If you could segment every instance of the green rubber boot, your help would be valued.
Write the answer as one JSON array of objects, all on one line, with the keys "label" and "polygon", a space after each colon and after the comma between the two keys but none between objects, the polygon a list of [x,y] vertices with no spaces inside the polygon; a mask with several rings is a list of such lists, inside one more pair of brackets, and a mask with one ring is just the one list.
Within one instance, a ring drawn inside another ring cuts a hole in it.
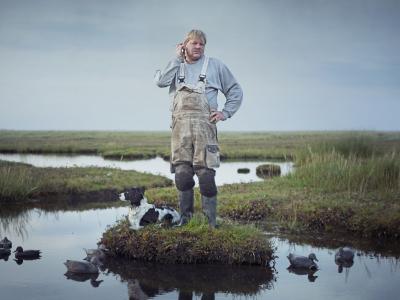
[{"label": "green rubber boot", "polygon": [[183,226],[187,224],[189,222],[192,217],[194,210],[194,193],[193,189],[189,189],[191,190],[183,191],[179,191],[178,197],[179,201],[180,210],[181,218],[179,224],[176,226]]},{"label": "green rubber boot", "polygon": [[213,228],[217,228],[216,219],[217,200],[217,196],[211,197],[207,197],[202,195],[201,197],[202,199],[202,206],[203,212],[208,219],[209,226]]}]

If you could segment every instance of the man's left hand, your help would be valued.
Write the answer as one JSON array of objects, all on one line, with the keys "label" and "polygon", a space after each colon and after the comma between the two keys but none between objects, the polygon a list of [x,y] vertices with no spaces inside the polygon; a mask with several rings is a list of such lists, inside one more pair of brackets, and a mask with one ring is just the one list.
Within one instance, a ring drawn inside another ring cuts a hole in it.
[{"label": "man's left hand", "polygon": [[225,117],[222,112],[218,111],[213,111],[215,112],[212,112],[209,118],[210,122],[215,123],[219,122],[217,121],[225,120]]}]

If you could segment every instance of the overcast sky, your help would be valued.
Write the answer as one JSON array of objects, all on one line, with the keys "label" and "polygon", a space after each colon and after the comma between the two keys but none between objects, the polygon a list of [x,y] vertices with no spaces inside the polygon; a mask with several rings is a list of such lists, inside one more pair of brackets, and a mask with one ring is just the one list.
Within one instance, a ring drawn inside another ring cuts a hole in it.
[{"label": "overcast sky", "polygon": [[[235,1],[221,0],[182,1],[130,0],[0,0],[0,129],[101,130],[169,130],[170,119],[168,90],[158,88],[153,81],[154,70],[164,68],[169,60],[174,57],[175,46],[191,28],[204,29],[208,38],[206,54],[220,59],[228,66],[242,86],[244,93],[243,104],[235,116],[219,125],[220,130],[400,130],[400,1],[394,0],[258,0]],[[219,100],[221,109],[225,100],[222,95]]]}]

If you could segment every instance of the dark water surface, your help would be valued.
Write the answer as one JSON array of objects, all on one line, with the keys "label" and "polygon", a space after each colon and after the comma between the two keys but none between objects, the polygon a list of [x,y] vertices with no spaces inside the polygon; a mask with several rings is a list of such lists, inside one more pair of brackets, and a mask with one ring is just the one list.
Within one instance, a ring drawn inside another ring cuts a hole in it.
[{"label": "dark water surface", "polygon": [[[75,211],[49,210],[42,208],[6,207],[2,206],[0,210],[0,235],[2,239],[6,235],[13,243],[13,250],[20,245],[26,249],[42,249],[42,258],[38,260],[26,261],[19,265],[10,256],[7,261],[0,259],[0,283],[1,299],[13,300],[18,299],[109,299],[204,299],[245,299],[399,299],[400,289],[400,273],[399,250],[392,244],[371,245],[371,251],[356,249],[359,254],[355,258],[353,266],[345,268],[340,274],[334,260],[335,247],[330,246],[332,241],[325,241],[314,237],[313,242],[303,242],[313,237],[297,237],[297,242],[289,242],[288,238],[271,237],[277,248],[277,256],[275,269],[257,266],[181,265],[175,266],[144,263],[122,260],[109,260],[104,270],[96,277],[87,276],[70,278],[65,277],[66,268],[62,263],[67,259],[81,260],[84,256],[83,248],[94,248],[97,242],[108,225],[123,217],[127,213],[128,207],[94,209],[79,211],[78,205]],[[320,270],[313,274],[297,274],[287,271],[288,263],[286,256],[291,252],[302,254],[315,253],[319,261]],[[339,244],[354,244],[354,240],[343,240]]]}]

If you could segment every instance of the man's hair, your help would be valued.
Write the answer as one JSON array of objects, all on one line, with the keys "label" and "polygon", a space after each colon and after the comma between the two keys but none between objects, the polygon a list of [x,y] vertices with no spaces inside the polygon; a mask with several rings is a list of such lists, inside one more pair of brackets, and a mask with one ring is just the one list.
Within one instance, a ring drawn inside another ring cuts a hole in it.
[{"label": "man's hair", "polygon": [[186,45],[187,42],[192,39],[199,39],[203,41],[204,45],[206,44],[206,36],[204,32],[200,30],[194,29],[193,29],[187,33],[184,43]]}]

